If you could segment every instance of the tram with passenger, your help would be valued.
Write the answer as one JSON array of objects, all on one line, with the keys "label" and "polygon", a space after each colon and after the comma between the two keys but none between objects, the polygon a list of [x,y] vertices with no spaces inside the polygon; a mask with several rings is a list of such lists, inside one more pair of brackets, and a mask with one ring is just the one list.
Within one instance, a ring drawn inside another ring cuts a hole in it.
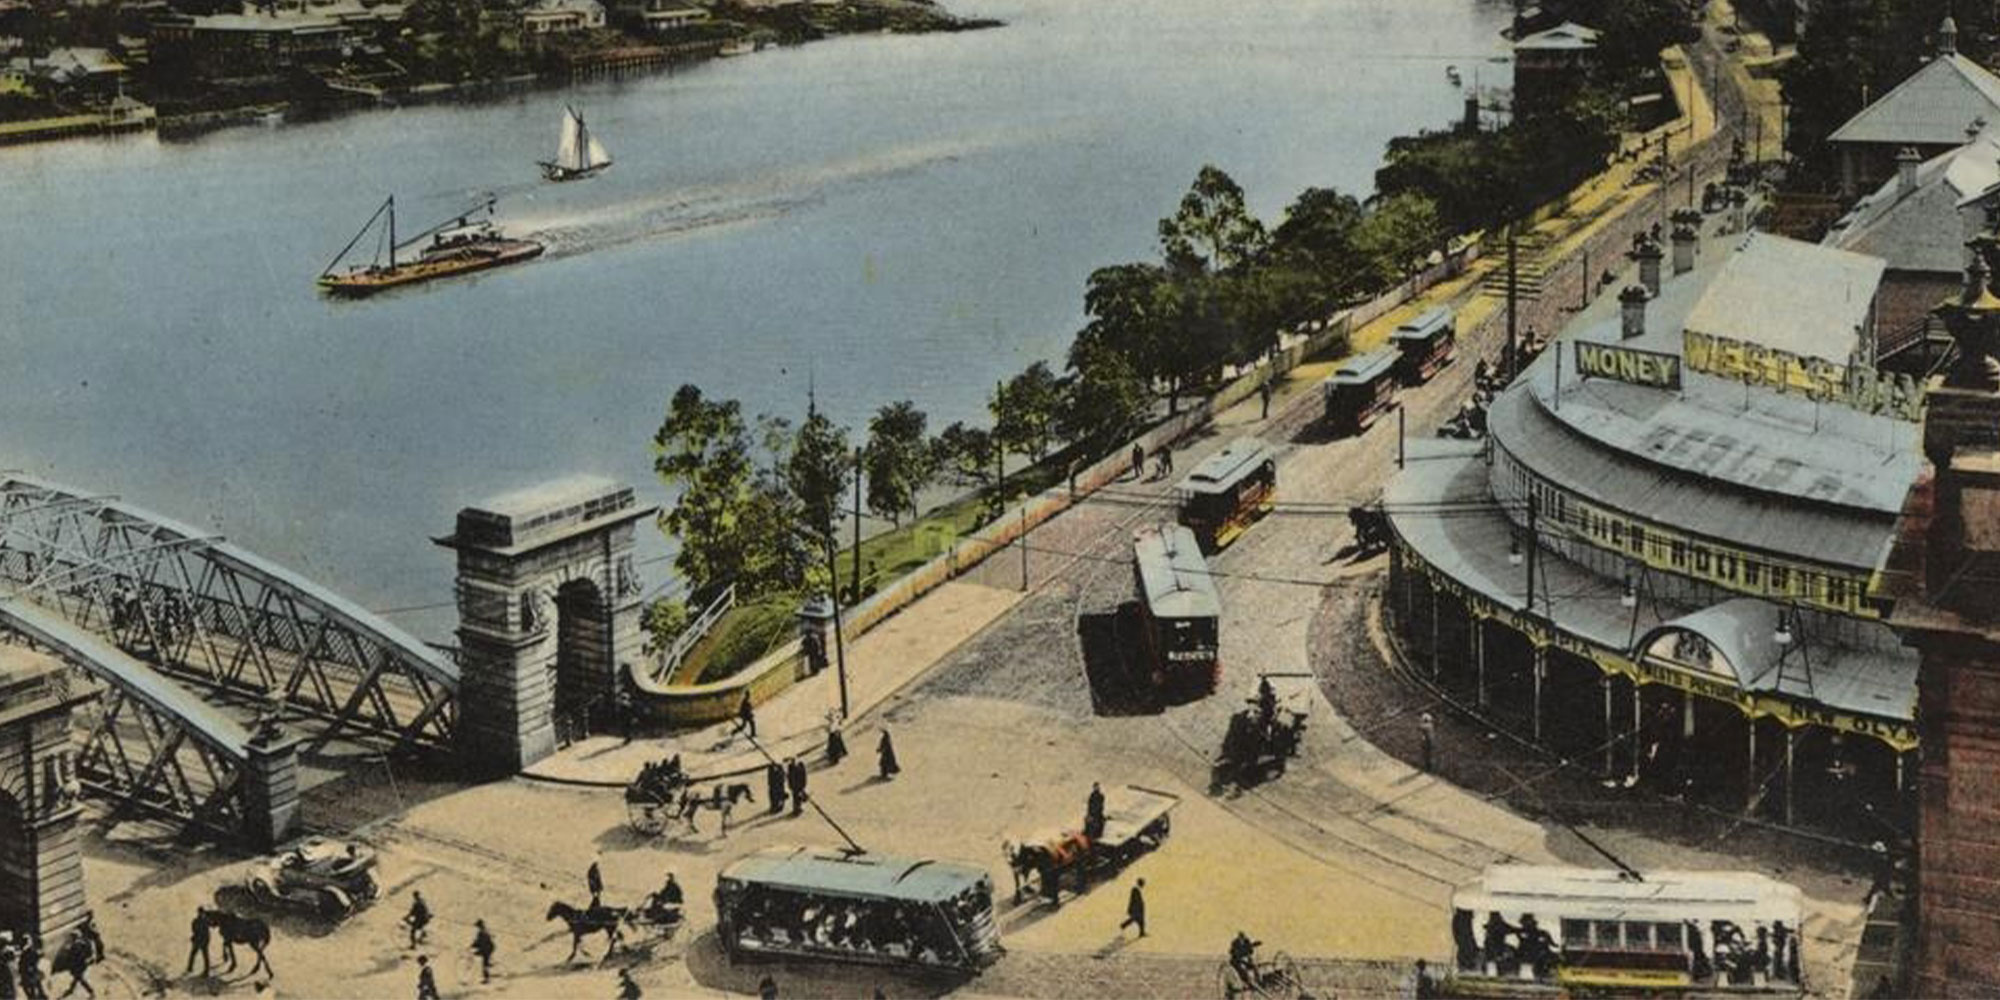
[{"label": "tram with passenger", "polygon": [[1391,335],[1391,341],[1399,353],[1399,375],[1404,384],[1415,386],[1426,382],[1453,360],[1456,339],[1455,312],[1448,307],[1439,306],[1428,310],[1412,320],[1398,326]]},{"label": "tram with passenger", "polygon": [[1333,433],[1345,435],[1362,433],[1394,405],[1400,351],[1392,345],[1349,359],[1322,383],[1325,421]]},{"label": "tram with passenger", "polygon": [[1800,889],[1756,872],[1666,871],[1638,873],[1625,870],[1501,864],[1488,867],[1481,879],[1453,893],[1452,931],[1456,953],[1452,995],[1485,995],[1501,984],[1538,984],[1567,992],[1655,994],[1666,991],[1800,993],[1802,894]]},{"label": "tram with passenger", "polygon": [[993,911],[991,877],[984,867],[968,863],[810,847],[770,847],[736,861],[719,874],[715,895],[718,936],[731,961],[744,956],[783,956],[850,962],[976,971],[996,960],[1002,951]]},{"label": "tram with passenger", "polygon": [[1214,551],[1226,546],[1274,507],[1277,482],[1275,458],[1260,442],[1250,438],[1239,438],[1198,465],[1178,486],[1180,497],[1179,522],[1191,530],[1204,551]]},{"label": "tram with passenger", "polygon": [[1142,661],[1155,689],[1172,697],[1200,697],[1213,692],[1219,682],[1220,664],[1218,652],[1220,598],[1194,533],[1182,524],[1143,527],[1133,534],[1135,577],[1140,601]]}]

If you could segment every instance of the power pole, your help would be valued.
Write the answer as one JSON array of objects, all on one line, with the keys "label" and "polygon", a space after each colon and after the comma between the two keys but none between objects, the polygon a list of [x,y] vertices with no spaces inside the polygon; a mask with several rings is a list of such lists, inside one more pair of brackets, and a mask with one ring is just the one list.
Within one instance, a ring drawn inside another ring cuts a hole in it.
[{"label": "power pole", "polygon": [[855,460],[855,475],[853,508],[852,584],[854,588],[855,600],[859,601],[861,593],[861,501],[863,448],[857,445],[854,452]]},{"label": "power pole", "polygon": [[848,675],[844,652],[844,642],[841,618],[842,608],[837,581],[833,578],[836,564],[836,555],[832,534],[830,530],[825,537],[825,554],[828,567],[833,612],[832,629],[834,633],[841,719],[845,721],[850,716],[850,707]]},{"label": "power pole", "polygon": [[1507,227],[1506,340],[1503,351],[1504,384],[1511,384],[1516,375],[1517,303],[1518,297],[1517,222],[1510,220]]}]

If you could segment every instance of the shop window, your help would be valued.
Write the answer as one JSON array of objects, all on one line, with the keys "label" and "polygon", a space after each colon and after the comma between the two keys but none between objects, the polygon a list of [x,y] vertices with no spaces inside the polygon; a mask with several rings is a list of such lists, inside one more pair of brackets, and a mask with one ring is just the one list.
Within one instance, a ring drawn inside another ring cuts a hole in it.
[{"label": "shop window", "polygon": [[1770,589],[1781,593],[1788,592],[1790,571],[1787,567],[1779,565],[1770,566]]},{"label": "shop window", "polygon": [[1630,528],[1631,542],[1632,548],[1635,553],[1643,555],[1646,550],[1648,541],[1646,529],[1642,525],[1634,524]]},{"label": "shop window", "polygon": [[1669,543],[1670,561],[1675,567],[1684,568],[1687,564],[1687,544],[1679,540],[1674,540]]},{"label": "shop window", "polygon": [[1746,586],[1755,587],[1759,585],[1762,572],[1762,564],[1754,561],[1746,560],[1743,565],[1743,577]]},{"label": "shop window", "polygon": [[1625,543],[1625,534],[1623,522],[1614,519],[1609,522],[1609,534],[1611,541],[1614,546],[1622,547]]},{"label": "shop window", "polygon": [[1847,579],[1828,576],[1826,583],[1826,599],[1829,604],[1845,606],[1849,598],[1849,587]]}]

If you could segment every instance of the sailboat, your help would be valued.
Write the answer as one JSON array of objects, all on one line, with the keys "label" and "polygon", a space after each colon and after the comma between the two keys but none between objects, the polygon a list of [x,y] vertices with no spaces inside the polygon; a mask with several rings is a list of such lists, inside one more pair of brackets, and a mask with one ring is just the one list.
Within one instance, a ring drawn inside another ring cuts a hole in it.
[{"label": "sailboat", "polygon": [[611,159],[604,147],[590,131],[580,114],[572,107],[566,106],[561,125],[558,148],[554,160],[540,162],[545,178],[554,181],[566,181],[589,177],[611,165]]},{"label": "sailboat", "polygon": [[[364,296],[393,287],[491,268],[530,259],[544,253],[544,244],[531,240],[508,238],[491,220],[495,204],[489,195],[483,204],[408,238],[398,238],[394,196],[385,201],[320,275],[317,282],[322,289],[335,295]],[[349,254],[371,231],[377,233],[377,258],[341,269]],[[482,206],[488,218],[474,218]]]}]

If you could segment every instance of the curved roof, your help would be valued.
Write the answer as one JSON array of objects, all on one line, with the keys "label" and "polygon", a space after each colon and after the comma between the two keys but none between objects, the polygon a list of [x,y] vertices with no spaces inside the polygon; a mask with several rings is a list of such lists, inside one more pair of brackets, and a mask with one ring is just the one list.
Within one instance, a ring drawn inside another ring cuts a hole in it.
[{"label": "curved roof", "polygon": [[1221,451],[1201,462],[1180,484],[1180,489],[1196,493],[1211,493],[1225,491],[1271,457],[1261,442],[1253,438],[1245,437],[1232,441]]},{"label": "curved roof", "polygon": [[837,849],[800,846],[767,848],[736,861],[721,872],[719,878],[761,884],[795,891],[890,898],[935,903],[948,900],[990,878],[986,868],[967,863],[873,853],[853,855]]},{"label": "curved roof", "polygon": [[[1801,631],[1788,647],[1776,641],[1782,606],[1766,600],[1735,597],[1661,623],[1640,636],[1632,653],[1723,676],[1745,692],[1774,692],[1819,703],[1835,709],[1902,721],[1914,720],[1918,662],[1914,653],[1900,645],[1885,624],[1859,621],[1847,627],[1855,633],[1852,645],[1829,642]],[[1688,662],[1690,657],[1662,651],[1662,644],[1680,633],[1701,637],[1705,662]]]},{"label": "curved roof", "polygon": [[1687,919],[1732,919],[1746,926],[1777,920],[1798,928],[1802,915],[1803,893],[1796,887],[1754,872],[1660,870],[1643,872],[1643,881],[1632,880],[1618,870],[1508,864],[1488,866],[1481,879],[1455,892],[1452,906],[1476,911],[1534,912],[1554,930],[1553,918],[1675,922]]},{"label": "curved roof", "polygon": [[1134,535],[1134,557],[1146,607],[1156,618],[1217,618],[1220,613],[1220,598],[1196,538],[1189,528],[1178,523],[1140,528]]}]

